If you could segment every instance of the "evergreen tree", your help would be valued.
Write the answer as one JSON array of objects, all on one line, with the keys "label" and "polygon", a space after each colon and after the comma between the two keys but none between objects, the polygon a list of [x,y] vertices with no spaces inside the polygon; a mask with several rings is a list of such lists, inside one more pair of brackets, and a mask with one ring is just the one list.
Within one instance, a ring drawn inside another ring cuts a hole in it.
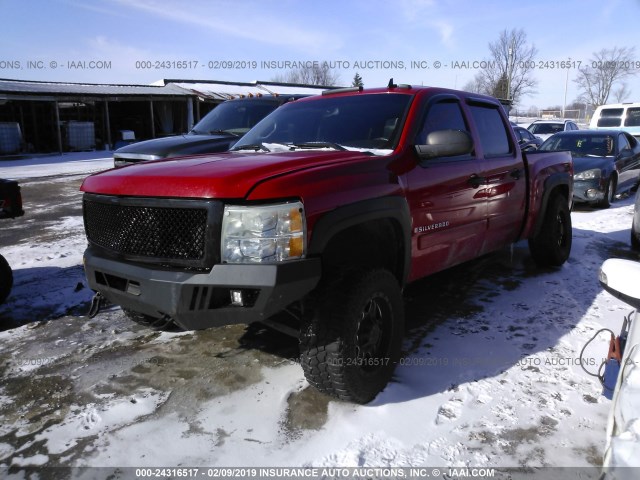
[{"label": "evergreen tree", "polygon": [[355,87],[363,87],[364,85],[362,78],[359,74],[360,73],[356,72],[352,82],[352,86]]}]

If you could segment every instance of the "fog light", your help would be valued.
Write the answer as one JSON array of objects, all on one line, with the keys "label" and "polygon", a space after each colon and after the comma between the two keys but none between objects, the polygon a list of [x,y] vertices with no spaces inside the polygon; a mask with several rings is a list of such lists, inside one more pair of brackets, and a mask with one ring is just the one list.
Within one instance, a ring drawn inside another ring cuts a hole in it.
[{"label": "fog light", "polygon": [[586,191],[586,194],[587,198],[591,199],[595,199],[597,197],[598,193],[596,189],[590,189]]},{"label": "fog light", "polygon": [[243,296],[241,290],[230,290],[231,302],[232,306],[244,306]]},{"label": "fog light", "polygon": [[140,296],[141,292],[140,286],[139,282],[133,281],[132,280],[127,283],[126,292],[132,295],[136,296]]}]

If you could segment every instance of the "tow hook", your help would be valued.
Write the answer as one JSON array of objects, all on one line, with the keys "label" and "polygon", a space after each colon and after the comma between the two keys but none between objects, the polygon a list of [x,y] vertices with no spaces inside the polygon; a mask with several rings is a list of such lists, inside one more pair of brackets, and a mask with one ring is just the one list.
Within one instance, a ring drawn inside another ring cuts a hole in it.
[{"label": "tow hook", "polygon": [[104,303],[105,299],[100,292],[96,292],[91,301],[90,309],[86,315],[90,318],[94,318],[98,313],[101,307]]},{"label": "tow hook", "polygon": [[604,368],[604,372],[602,380],[603,390],[602,394],[608,399],[612,400],[622,360],[621,357],[621,338],[611,334],[609,350]]},{"label": "tow hook", "polygon": [[[602,395],[606,398],[611,400],[614,394],[615,388],[622,365],[622,359],[631,323],[631,316],[636,311],[632,311],[629,315],[625,317],[621,328],[620,335],[616,336],[614,332],[607,328],[600,329],[594,335],[583,347],[580,353],[580,365],[585,372],[590,375],[598,378],[602,386]],[[606,359],[602,362],[597,372],[594,373],[587,370],[583,358],[584,353],[588,345],[602,332],[607,332],[610,334],[609,349]]]}]

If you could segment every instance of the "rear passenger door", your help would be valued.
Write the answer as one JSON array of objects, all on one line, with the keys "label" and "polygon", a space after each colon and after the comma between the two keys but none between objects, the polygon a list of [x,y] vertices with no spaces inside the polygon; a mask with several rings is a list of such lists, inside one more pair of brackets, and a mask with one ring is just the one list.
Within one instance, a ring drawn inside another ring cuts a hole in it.
[{"label": "rear passenger door", "polygon": [[510,134],[510,127],[500,105],[478,100],[468,100],[467,106],[476,129],[479,142],[480,157],[483,161],[481,175],[484,181],[482,191],[477,193],[487,200],[487,231],[481,253],[487,253],[503,247],[517,240],[524,221],[526,200],[526,173],[522,157]]},{"label": "rear passenger door", "polygon": [[[486,226],[486,199],[477,194],[482,190],[480,175],[482,167],[474,152],[470,154],[443,158],[422,159],[414,152],[415,164],[406,174],[405,181],[408,187],[408,197],[412,218],[412,252],[414,260],[410,280],[422,277],[478,256],[484,241]],[[424,145],[429,133],[448,129],[470,131],[459,97],[452,94],[442,94],[429,98],[424,108],[418,130],[413,141],[414,145]]]}]

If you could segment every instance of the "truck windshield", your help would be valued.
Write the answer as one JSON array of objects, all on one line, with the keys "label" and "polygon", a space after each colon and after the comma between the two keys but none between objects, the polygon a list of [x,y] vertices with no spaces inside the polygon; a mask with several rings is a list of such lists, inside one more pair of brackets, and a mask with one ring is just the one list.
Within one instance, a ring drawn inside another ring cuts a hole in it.
[{"label": "truck windshield", "polygon": [[224,102],[217,106],[201,119],[193,128],[190,133],[195,134],[226,134],[240,136],[246,133],[258,122],[271,112],[277,108],[278,102],[268,100],[252,99],[234,100]]},{"label": "truck windshield", "polygon": [[[378,153],[390,153],[398,143],[399,133],[410,102],[413,96],[405,94],[375,94],[321,97],[311,101],[295,102],[285,105],[274,112],[259,123],[237,143],[233,150],[244,150],[251,149],[268,151],[271,144],[276,144],[298,148],[311,148],[316,144],[317,148],[350,149],[360,149]],[[258,147],[266,145],[267,149]]]}]

